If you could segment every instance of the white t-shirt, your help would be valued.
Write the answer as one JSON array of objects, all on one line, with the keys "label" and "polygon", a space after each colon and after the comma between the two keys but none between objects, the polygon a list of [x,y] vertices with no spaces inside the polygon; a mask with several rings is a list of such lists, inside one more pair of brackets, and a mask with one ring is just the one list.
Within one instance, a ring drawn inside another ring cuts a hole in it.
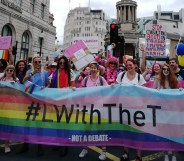
[{"label": "white t-shirt", "polygon": [[120,83],[129,84],[138,85],[142,85],[146,83],[146,82],[142,75],[140,73],[140,79],[138,82],[138,73],[136,73],[135,78],[133,80],[129,80],[127,76],[127,72],[125,73],[123,78],[121,81],[122,75],[124,72],[120,72],[122,73],[119,73],[117,77],[116,82]]},{"label": "white t-shirt", "polygon": [[4,76],[4,73],[0,73],[0,78]]}]

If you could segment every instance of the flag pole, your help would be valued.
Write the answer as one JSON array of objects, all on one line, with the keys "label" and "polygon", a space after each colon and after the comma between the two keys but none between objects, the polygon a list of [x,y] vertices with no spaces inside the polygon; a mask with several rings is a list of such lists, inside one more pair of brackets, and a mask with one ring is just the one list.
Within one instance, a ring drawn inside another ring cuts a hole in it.
[{"label": "flag pole", "polygon": [[69,0],[69,12],[71,9],[71,0]]}]

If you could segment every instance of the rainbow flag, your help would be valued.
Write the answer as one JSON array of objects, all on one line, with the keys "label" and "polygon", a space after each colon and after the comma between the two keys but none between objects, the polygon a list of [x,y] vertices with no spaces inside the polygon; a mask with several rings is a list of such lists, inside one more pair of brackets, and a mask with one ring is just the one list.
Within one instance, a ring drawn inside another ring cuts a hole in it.
[{"label": "rainbow flag", "polygon": [[25,92],[28,93],[32,94],[32,93],[34,90],[36,86],[36,85],[29,81],[26,81],[24,84],[26,88],[25,87]]},{"label": "rainbow flag", "polygon": [[0,50],[0,58],[5,59],[7,61],[8,61],[9,55],[9,49],[3,49],[5,50]]},{"label": "rainbow flag", "polygon": [[16,83],[13,85],[8,82],[0,82],[0,138],[6,140],[11,140],[41,144],[75,146],[123,146],[145,150],[167,151],[171,150],[182,151],[184,148],[184,110],[183,105],[184,95],[184,91],[176,90],[157,90],[144,87],[140,87],[133,85],[120,85],[92,87],[73,90],[69,89],[47,88],[41,90],[37,87],[31,95],[24,92],[26,86]]}]

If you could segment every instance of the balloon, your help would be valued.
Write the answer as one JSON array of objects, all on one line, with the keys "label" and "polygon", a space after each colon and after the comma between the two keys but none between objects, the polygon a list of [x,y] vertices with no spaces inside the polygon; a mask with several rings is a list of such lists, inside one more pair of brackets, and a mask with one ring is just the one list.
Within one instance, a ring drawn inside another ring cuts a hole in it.
[{"label": "balloon", "polygon": [[177,49],[177,54],[180,55],[184,55],[184,44],[177,44],[176,46],[175,44],[175,49]]},{"label": "balloon", "polygon": [[184,55],[180,55],[179,57],[178,55],[178,62],[180,66],[184,66]]}]

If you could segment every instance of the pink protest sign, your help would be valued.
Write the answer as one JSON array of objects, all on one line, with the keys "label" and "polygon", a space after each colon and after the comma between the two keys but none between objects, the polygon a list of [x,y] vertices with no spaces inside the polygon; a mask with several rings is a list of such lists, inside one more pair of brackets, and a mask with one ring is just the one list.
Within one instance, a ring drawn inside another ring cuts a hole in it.
[{"label": "pink protest sign", "polygon": [[65,51],[65,55],[73,62],[77,70],[79,70],[86,66],[91,62],[95,59],[94,58],[93,56],[86,45],[83,41],[77,41],[77,43],[70,46],[63,51]]},{"label": "pink protest sign", "polygon": [[11,36],[2,36],[4,37],[0,37],[0,50],[7,49],[9,49],[11,45]]},{"label": "pink protest sign", "polygon": [[78,41],[78,42],[72,45],[65,49],[66,56],[70,58],[71,57],[75,55],[73,54],[80,50],[83,49],[87,48],[87,47],[83,41]]}]

